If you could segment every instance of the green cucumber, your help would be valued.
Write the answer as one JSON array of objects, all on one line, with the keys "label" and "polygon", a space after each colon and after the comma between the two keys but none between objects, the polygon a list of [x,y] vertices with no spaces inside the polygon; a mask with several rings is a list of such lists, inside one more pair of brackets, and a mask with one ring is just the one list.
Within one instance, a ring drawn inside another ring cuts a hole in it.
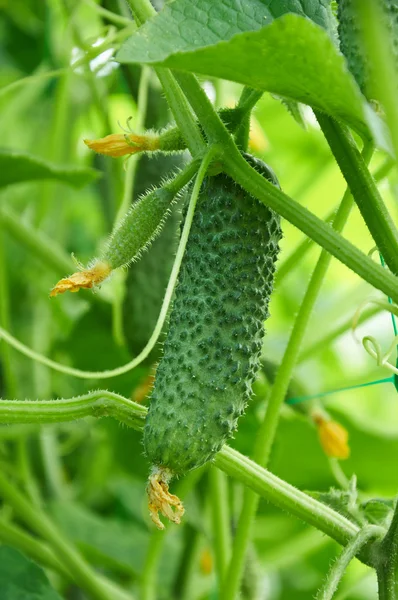
[{"label": "green cucumber", "polygon": [[[268,315],[268,303],[272,291],[275,263],[278,255],[281,233],[279,216],[249,195],[225,174],[206,178],[202,186],[176,289],[163,356],[158,366],[148,414],[144,430],[145,453],[157,472],[169,476],[181,475],[204,464],[212,458],[236,429],[238,418],[244,413],[258,369],[264,332],[264,322]],[[247,156],[252,165],[277,186],[277,181],[272,171],[262,162]]]},{"label": "green cucumber", "polygon": [[[125,336],[130,351],[135,356],[142,350],[148,341],[153,331],[157,321],[174,260],[178,242],[178,228],[180,220],[180,202],[171,207],[169,216],[165,223],[160,235],[156,238],[147,252],[143,253],[139,261],[133,263],[129,269],[126,284],[126,293],[123,305],[123,315]],[[136,197],[144,193],[151,186],[159,186],[163,178],[182,164],[180,157],[163,155],[158,155],[153,158],[141,157],[137,174],[136,189]],[[161,347],[157,345],[147,361],[152,363],[158,356]]]},{"label": "green cucumber", "polygon": [[[371,75],[369,71],[369,59],[363,44],[356,8],[358,0],[338,0],[338,31],[340,42],[340,48],[346,59],[348,67],[358,84],[361,90],[368,99],[371,99],[372,95],[370,79]],[[394,57],[398,68],[398,0],[381,0],[380,4],[386,15],[388,25],[391,31],[394,48]]]}]

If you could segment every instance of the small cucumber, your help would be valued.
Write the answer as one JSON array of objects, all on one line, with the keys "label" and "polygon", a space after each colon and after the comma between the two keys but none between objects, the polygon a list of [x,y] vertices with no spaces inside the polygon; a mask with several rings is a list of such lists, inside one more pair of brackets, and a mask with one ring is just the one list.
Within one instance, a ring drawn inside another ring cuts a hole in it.
[{"label": "small cucumber", "polygon": [[[258,370],[264,332],[264,322],[268,315],[268,304],[273,286],[273,278],[281,234],[279,216],[248,194],[228,177],[223,174],[207,178],[202,186],[175,294],[163,356],[158,367],[144,433],[144,446],[147,457],[156,468],[172,476],[179,475],[202,465],[212,458],[236,429],[239,416],[243,414]],[[261,161],[247,157],[250,163],[276,186],[277,181],[272,171]]]}]

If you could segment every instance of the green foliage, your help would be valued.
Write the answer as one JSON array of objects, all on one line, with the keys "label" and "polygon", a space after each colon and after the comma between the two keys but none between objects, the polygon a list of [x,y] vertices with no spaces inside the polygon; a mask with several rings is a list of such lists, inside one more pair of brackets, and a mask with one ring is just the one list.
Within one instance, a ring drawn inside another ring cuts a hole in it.
[{"label": "green foliage", "polygon": [[[159,38],[159,43],[153,43],[154,38],[142,37],[138,31],[127,41],[118,54],[117,59],[123,63],[144,63],[191,71],[235,81],[307,104],[330,115],[344,120],[364,135],[368,135],[363,100],[352,78],[347,71],[344,60],[327,34],[307,19],[294,15],[287,15],[256,31],[237,34],[227,41],[214,41],[198,48],[190,41],[178,36],[169,44],[163,42],[163,36]],[[163,13],[149,23],[148,27],[162,17]]]},{"label": "green foliage", "polygon": [[18,551],[12,548],[3,545],[0,549],[0,586],[2,598],[5,600],[38,600],[61,600],[61,596],[52,588],[43,570],[30,560],[29,560]]},{"label": "green foliage", "polygon": [[[292,214],[307,206],[307,217],[332,215],[346,184],[308,105],[348,124],[365,137],[379,130],[378,144],[388,149],[383,120],[371,112],[337,48],[335,25],[336,3],[325,0],[178,0],[155,4],[160,13],[134,32],[128,7],[118,0],[73,2],[12,1],[1,7],[0,26],[2,145],[16,150],[0,152],[0,326],[55,361],[95,372],[128,363],[151,336],[171,268],[178,233],[179,207],[175,203],[160,235],[126,273],[116,273],[95,295],[88,291],[47,301],[55,277],[73,272],[72,251],[82,263],[99,254],[116,225],[119,205],[145,197],[175,172],[176,160],[190,161],[188,154],[129,160],[126,176],[122,161],[90,155],[81,140],[120,132],[118,124],[132,115],[131,127],[140,134],[147,128],[172,131],[180,148],[190,147],[204,153],[212,137],[213,109],[192,117],[183,91],[187,79],[172,79],[194,71],[204,76],[203,86],[228,129],[207,185],[213,189],[226,177],[219,173],[232,152],[225,139],[238,128],[243,114],[234,108],[248,101],[248,114],[256,103],[251,122],[251,151],[272,165],[292,203]],[[331,538],[348,545],[366,522],[391,531],[381,551],[372,541],[358,557],[368,565],[374,555],[382,557],[381,581],[393,581],[396,528],[393,519],[398,480],[397,392],[391,383],[326,395],[316,401],[349,432],[350,458],[338,463],[324,455],[308,402],[281,409],[267,472],[247,459],[263,441],[256,436],[268,418],[268,393],[313,270],[317,248],[285,219],[280,268],[282,276],[273,293],[261,360],[269,382],[261,375],[235,435],[213,461],[231,474],[216,496],[205,465],[172,483],[171,491],[184,501],[185,515],[181,525],[156,533],[150,524],[145,490],[150,464],[144,453],[141,430],[147,409],[131,403],[149,392],[148,363],[116,378],[81,380],[29,360],[0,340],[0,422],[12,424],[0,426],[0,502],[0,597],[9,600],[81,600],[230,600],[222,586],[233,545],[249,557],[234,572],[243,600],[254,600],[265,588],[269,600],[307,600],[314,597],[340,548]],[[269,213],[228,180],[226,195],[219,186],[205,223],[197,223],[204,210],[199,203],[185,260],[196,246],[197,284],[190,284],[184,261],[175,298],[177,309],[181,289],[223,282],[213,292],[188,296],[186,325],[174,323],[169,341],[182,349],[170,372],[171,385],[185,384],[175,400],[182,416],[171,420],[177,452],[189,432],[198,439],[198,415],[208,427],[208,441],[223,439],[215,413],[226,412],[225,422],[234,427],[230,404],[242,409],[248,396],[232,384],[222,402],[193,383],[187,369],[199,348],[188,343],[202,335],[231,341],[230,329],[202,322],[216,307],[199,308],[204,297],[235,314],[255,299],[244,296],[249,286],[229,276],[233,261],[215,267],[201,255],[211,243],[205,225],[231,232],[225,201],[238,195],[243,211]],[[385,372],[353,342],[349,333],[354,313],[373,291],[358,276],[333,260],[320,292],[288,395],[298,398],[387,377]],[[131,212],[112,251],[117,265],[131,260],[131,239],[145,243],[170,205],[165,197],[151,205],[151,220]],[[376,574],[360,561],[352,561],[335,599],[369,600],[377,597]],[[373,334],[384,349],[390,345],[394,334],[389,317],[380,310],[364,312],[358,336]],[[364,257],[375,244],[357,211],[351,214],[345,236]],[[202,367],[207,383],[229,369],[228,353],[215,356],[216,346],[204,348],[211,359]],[[248,526],[247,544],[235,532],[251,487],[263,494],[257,511],[243,513]],[[391,215],[395,215],[396,174],[378,188]],[[207,444],[180,453],[179,463],[205,460]],[[153,13],[147,0],[128,0],[140,23]],[[247,142],[249,113],[236,137],[242,149]],[[163,333],[149,359],[151,363],[166,349]],[[385,162],[379,151],[372,160],[371,173]],[[194,176],[202,156],[197,157],[184,185]],[[232,343],[247,347],[247,331]],[[393,290],[396,278],[379,266],[379,277],[387,272]],[[252,358],[241,355],[240,368],[245,369]],[[336,257],[342,256],[338,235],[335,239]],[[119,66],[109,57],[116,52],[123,63]],[[200,141],[192,145],[191,134],[196,129]],[[268,193],[281,194],[275,187],[263,185]],[[157,453],[158,439],[154,435],[151,453]],[[321,242],[333,234],[325,226]],[[170,389],[156,399],[162,406]],[[368,181],[361,195],[366,200],[370,187]],[[248,237],[257,248],[259,235]],[[222,304],[228,293],[235,302]],[[158,431],[170,424],[159,420]],[[163,455],[170,450],[161,440]],[[242,91],[239,82],[253,86]],[[295,119],[281,106],[281,98]],[[188,98],[196,109],[195,94]],[[218,239],[217,251],[226,249]],[[257,272],[249,280],[255,287]]]},{"label": "green foliage", "polygon": [[[276,215],[255,201],[224,176],[217,176],[206,181],[201,192],[177,287],[162,359],[158,367],[144,434],[144,443],[147,456],[154,465],[168,468],[172,473],[180,475],[207,462],[222,446],[236,429],[238,417],[244,412],[258,368],[264,320],[267,316],[268,301],[272,290],[274,267],[278,252],[278,244],[281,233]],[[262,174],[275,183],[274,175],[264,165],[261,169]]]},{"label": "green foliage", "polygon": [[93,169],[85,167],[67,166],[60,166],[56,164],[47,162],[38,157],[12,150],[2,149],[0,152],[0,187],[5,187],[12,184],[28,181],[41,180],[57,180],[68,184],[76,188],[80,188],[94,181],[100,176],[99,172]]}]

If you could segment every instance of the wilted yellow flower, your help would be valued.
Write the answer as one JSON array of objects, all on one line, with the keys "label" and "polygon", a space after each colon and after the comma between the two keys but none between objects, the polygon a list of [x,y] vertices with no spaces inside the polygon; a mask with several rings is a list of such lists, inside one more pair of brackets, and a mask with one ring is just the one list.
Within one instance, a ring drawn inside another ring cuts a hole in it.
[{"label": "wilted yellow flower", "polygon": [[320,442],[327,456],[340,459],[347,459],[350,454],[350,449],[348,443],[348,432],[342,425],[330,419],[324,417],[321,415],[317,414],[313,417],[316,425],[317,425]]},{"label": "wilted yellow flower", "polygon": [[102,282],[105,278],[109,276],[111,269],[107,263],[101,262],[97,262],[92,268],[79,271],[67,278],[61,279],[51,291],[49,297],[53,297],[64,292],[69,291],[73,293],[78,292],[81,288],[90,289],[94,286]]},{"label": "wilted yellow flower", "polygon": [[95,140],[84,140],[84,143],[91,149],[98,153],[113,157],[120,157],[146,151],[154,151],[159,149],[159,138],[156,136],[132,134],[111,134],[103,138]]}]

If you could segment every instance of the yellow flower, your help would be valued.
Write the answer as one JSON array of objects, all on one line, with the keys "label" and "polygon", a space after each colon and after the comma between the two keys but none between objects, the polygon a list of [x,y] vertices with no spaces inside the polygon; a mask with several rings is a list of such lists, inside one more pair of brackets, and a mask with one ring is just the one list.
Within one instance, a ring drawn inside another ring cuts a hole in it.
[{"label": "yellow flower", "polygon": [[203,575],[209,575],[212,573],[213,567],[213,559],[210,550],[206,547],[202,552],[200,556],[200,570]]},{"label": "yellow flower", "polygon": [[73,293],[78,292],[81,288],[90,289],[94,286],[102,282],[110,274],[111,270],[110,266],[106,263],[100,261],[88,269],[84,269],[75,273],[69,277],[60,280],[50,292],[50,297],[53,297],[64,292],[69,291]]},{"label": "yellow flower", "polygon": [[143,135],[136,135],[132,133],[130,134],[111,134],[103,138],[95,140],[84,140],[84,143],[91,149],[98,153],[113,157],[120,157],[145,151],[156,151],[159,147],[159,139],[157,136]]},{"label": "yellow flower", "polygon": [[348,443],[348,432],[344,427],[335,421],[324,417],[321,415],[317,414],[313,416],[314,421],[318,428],[318,433],[321,444],[327,456],[340,459],[347,459],[350,454],[350,449]]}]

